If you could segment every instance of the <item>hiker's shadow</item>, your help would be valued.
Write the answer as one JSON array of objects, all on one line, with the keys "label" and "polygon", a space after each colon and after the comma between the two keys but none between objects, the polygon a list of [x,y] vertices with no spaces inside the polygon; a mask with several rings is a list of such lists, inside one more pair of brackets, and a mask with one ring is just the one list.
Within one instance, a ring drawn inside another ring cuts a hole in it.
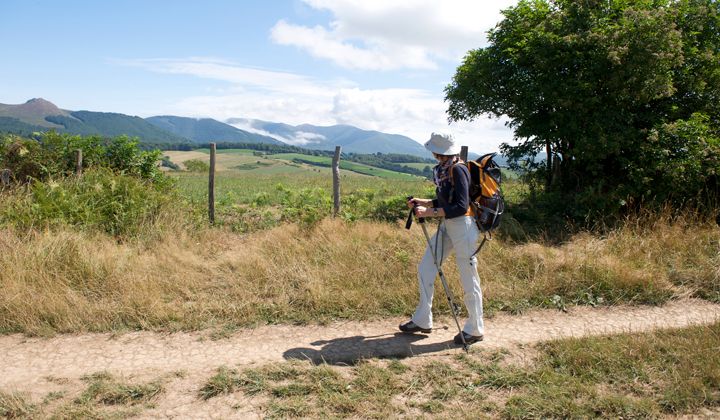
[{"label": "hiker's shadow", "polygon": [[314,346],[323,346],[319,349],[301,347],[289,349],[282,354],[285,359],[309,360],[315,364],[353,365],[362,359],[375,358],[403,358],[431,352],[437,352],[457,348],[452,341],[424,344],[414,344],[416,342],[429,337],[422,334],[413,334],[395,333],[369,337],[361,336],[346,337],[330,340],[322,340],[310,343]]}]

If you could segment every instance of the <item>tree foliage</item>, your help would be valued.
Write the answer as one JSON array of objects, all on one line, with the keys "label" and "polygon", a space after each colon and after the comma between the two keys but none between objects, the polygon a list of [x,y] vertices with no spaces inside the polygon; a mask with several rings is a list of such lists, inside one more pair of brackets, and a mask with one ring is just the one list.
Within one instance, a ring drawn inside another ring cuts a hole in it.
[{"label": "tree foliage", "polygon": [[574,197],[580,206],[592,203],[595,210],[614,211],[627,202],[657,202],[670,199],[683,201],[689,196],[717,195],[720,148],[717,139],[720,132],[720,7],[717,0],[521,0],[517,6],[504,11],[504,18],[489,34],[489,46],[469,51],[446,90],[450,120],[470,120],[483,115],[508,116],[518,144],[501,146],[506,155],[517,158],[545,150],[549,157],[537,173],[545,178],[548,189]]}]

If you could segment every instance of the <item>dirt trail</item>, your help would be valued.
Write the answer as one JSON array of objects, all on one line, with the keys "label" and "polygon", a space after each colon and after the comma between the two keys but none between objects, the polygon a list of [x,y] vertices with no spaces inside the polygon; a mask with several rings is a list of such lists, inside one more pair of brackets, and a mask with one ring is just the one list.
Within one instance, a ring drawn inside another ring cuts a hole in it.
[{"label": "dirt trail", "polygon": [[[463,351],[451,342],[456,331],[451,319],[440,319],[431,335],[407,335],[396,333],[397,326],[403,319],[398,318],[369,322],[340,322],[325,326],[268,326],[238,331],[225,338],[211,341],[208,332],[175,333],[163,334],[148,332],[120,334],[98,334],[64,335],[52,338],[28,338],[20,335],[0,336],[0,390],[7,392],[27,392],[35,399],[59,388],[58,384],[76,382],[81,376],[104,370],[128,378],[146,378],[183,372],[182,378],[176,378],[154,410],[143,414],[153,416],[206,416],[213,413],[219,417],[252,417],[254,413],[235,410],[228,412],[218,406],[242,405],[242,401],[228,402],[227,398],[243,398],[239,395],[199,402],[197,391],[218,366],[248,366],[293,359],[307,359],[337,364],[351,363],[359,358],[414,356],[418,359],[430,357],[444,357]],[[720,319],[720,305],[698,300],[684,299],[659,307],[618,306],[609,308],[576,307],[566,313],[550,310],[535,310],[519,316],[502,314],[486,321],[486,340],[474,346],[484,348],[510,348],[563,337],[646,331],[657,328],[673,328],[710,323]]]}]

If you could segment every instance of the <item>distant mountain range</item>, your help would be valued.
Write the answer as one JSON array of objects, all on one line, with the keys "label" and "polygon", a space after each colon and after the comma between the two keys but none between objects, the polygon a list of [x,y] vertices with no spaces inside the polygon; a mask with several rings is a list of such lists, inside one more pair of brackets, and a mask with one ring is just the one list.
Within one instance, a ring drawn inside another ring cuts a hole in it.
[{"label": "distant mountain range", "polygon": [[390,153],[407,154],[424,157],[431,157],[430,153],[419,143],[405,136],[361,129],[350,125],[319,126],[304,124],[296,126],[280,123],[242,118],[231,118],[224,122],[206,118],[201,119],[172,116],[157,116],[146,118],[115,113],[63,110],[43,98],[36,98],[19,105],[0,104],[0,132],[29,135],[35,132],[53,129],[59,132],[84,135],[98,135],[106,137],[125,135],[139,138],[142,143],[164,145],[202,143],[210,142],[288,144],[310,149],[323,150],[334,150],[335,146],[342,146],[343,152],[365,154],[378,153]]},{"label": "distant mountain range", "polygon": [[391,153],[407,154],[425,157],[431,157],[430,153],[419,143],[405,136],[374,131],[363,130],[349,125],[319,126],[305,124],[294,126],[287,124],[240,118],[231,118],[225,122],[239,129],[263,135],[272,137],[285,143],[305,148],[320,150],[334,150],[336,146],[341,146],[343,152],[351,153],[370,154],[379,152],[384,154]]},{"label": "distant mountain range", "polygon": [[52,103],[41,98],[36,98],[19,105],[12,105],[0,104],[0,132],[9,132],[24,135],[28,135],[33,132],[54,129],[59,132],[83,135],[99,135],[107,137],[126,135],[139,138],[148,143],[162,143],[171,144],[188,142],[188,140],[165,130],[160,129],[140,117],[114,113],[62,110]]}]

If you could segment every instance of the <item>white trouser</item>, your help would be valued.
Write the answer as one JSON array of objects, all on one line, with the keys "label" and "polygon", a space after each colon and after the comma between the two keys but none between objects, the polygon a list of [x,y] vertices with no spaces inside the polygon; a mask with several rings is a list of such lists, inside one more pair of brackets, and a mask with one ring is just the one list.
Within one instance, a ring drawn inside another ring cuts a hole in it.
[{"label": "white trouser", "polygon": [[[433,235],[418,267],[418,275],[420,294],[420,301],[412,317],[412,321],[421,328],[432,328],[432,304],[435,280],[438,270],[433,260],[431,245],[436,251],[440,266],[454,248],[464,294],[464,300],[469,316],[462,330],[471,335],[476,336],[484,334],[482,295],[479,276],[477,270],[477,257],[471,256],[477,247],[479,232],[473,219],[469,215],[443,220],[437,233]],[[440,240],[436,241],[437,235],[440,235]]]}]

